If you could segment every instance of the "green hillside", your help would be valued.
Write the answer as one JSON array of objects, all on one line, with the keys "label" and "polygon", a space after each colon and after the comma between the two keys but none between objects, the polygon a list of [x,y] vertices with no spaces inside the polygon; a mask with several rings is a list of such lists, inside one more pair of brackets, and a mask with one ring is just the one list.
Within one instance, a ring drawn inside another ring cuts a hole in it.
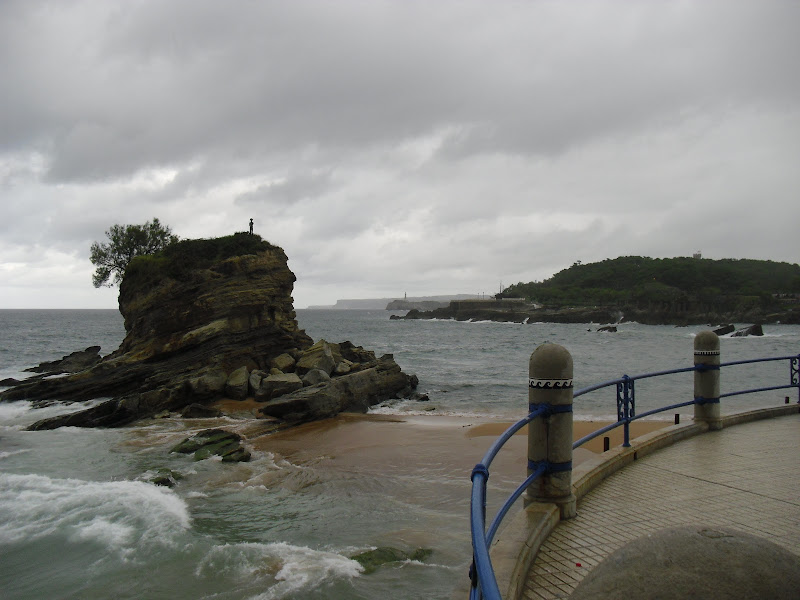
[{"label": "green hillside", "polygon": [[692,310],[707,306],[729,309],[750,307],[763,309],[777,307],[793,298],[782,298],[800,293],[800,265],[762,260],[732,259],[713,260],[680,257],[664,259],[629,256],[587,264],[577,263],[542,282],[517,283],[505,289],[502,295],[506,297],[523,297],[549,307],[584,306],[652,307],[656,305]]}]

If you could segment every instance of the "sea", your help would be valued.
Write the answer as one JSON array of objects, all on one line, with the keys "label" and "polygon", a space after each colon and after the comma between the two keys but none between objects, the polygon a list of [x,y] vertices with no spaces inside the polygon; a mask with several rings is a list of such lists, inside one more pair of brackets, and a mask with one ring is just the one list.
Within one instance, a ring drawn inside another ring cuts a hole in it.
[{"label": "sea", "polygon": [[[382,354],[390,353],[406,372],[417,374],[425,400],[393,400],[375,406],[367,418],[377,422],[415,420],[418,433],[399,444],[365,429],[336,429],[336,420],[256,444],[250,463],[227,464],[211,459],[196,462],[168,450],[188,433],[209,426],[238,426],[235,418],[186,424],[179,419],[148,420],[117,429],[66,428],[30,433],[24,427],[41,418],[86,407],[89,403],[34,408],[25,401],[0,404],[0,598],[9,599],[165,598],[210,599],[451,599],[464,585],[470,559],[469,516],[470,465],[477,463],[493,438],[474,438],[468,450],[445,448],[439,424],[466,428],[479,421],[517,421],[526,412],[528,362],[531,352],[544,341],[561,344],[572,354],[576,389],[621,377],[692,366],[694,335],[705,327],[651,326],[622,322],[615,333],[597,332],[599,324],[460,322],[448,320],[390,320],[388,311],[297,310],[298,323],[314,340],[349,341]],[[0,310],[0,378],[25,376],[23,369],[98,344],[103,355],[116,349],[124,337],[123,320],[117,310]],[[721,337],[722,362],[799,354],[800,325],[768,325],[764,337]],[[636,412],[692,399],[692,373],[636,381]],[[789,362],[723,368],[722,392],[790,382]],[[384,545],[433,550],[429,560],[394,562],[368,574],[350,556]],[[616,419],[616,392],[612,386],[575,399],[575,419],[602,421]],[[797,390],[783,390],[723,398],[724,414],[797,400]],[[172,489],[150,483],[160,468],[169,468],[182,478]],[[653,418],[672,421],[674,412],[691,417],[690,407]],[[500,492],[513,490],[513,480],[500,478]],[[336,431],[354,431],[350,439],[336,436]],[[522,458],[518,481],[525,477]]]}]

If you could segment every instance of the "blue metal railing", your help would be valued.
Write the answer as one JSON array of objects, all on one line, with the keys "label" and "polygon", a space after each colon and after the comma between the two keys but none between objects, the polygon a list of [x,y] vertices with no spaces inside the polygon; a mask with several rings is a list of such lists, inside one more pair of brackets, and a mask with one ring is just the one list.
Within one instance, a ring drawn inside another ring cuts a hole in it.
[{"label": "blue metal railing", "polygon": [[[470,600],[485,598],[489,600],[502,600],[489,553],[489,548],[501,522],[511,507],[527,488],[546,471],[546,465],[541,465],[511,494],[498,511],[487,532],[486,529],[486,503],[489,466],[505,443],[520,429],[548,410],[541,406],[510,427],[496,440],[473,470],[471,475],[472,485],[470,513],[473,560],[470,570],[471,587]],[[632,421],[659,413],[709,401],[702,398],[698,398],[647,411],[637,415],[635,409],[635,381],[660,376],[689,372],[704,371],[715,367],[700,364],[689,367],[622,377],[583,388],[574,392],[573,399],[606,387],[615,386],[617,393],[617,409],[618,421],[595,431],[573,443],[573,449],[619,426],[624,426],[624,447],[630,446],[629,427]],[[748,364],[789,360],[790,369],[789,384],[761,387],[719,394],[719,398],[792,388],[798,388],[798,404],[800,404],[800,354],[794,355],[734,361],[720,364],[719,368]]]}]

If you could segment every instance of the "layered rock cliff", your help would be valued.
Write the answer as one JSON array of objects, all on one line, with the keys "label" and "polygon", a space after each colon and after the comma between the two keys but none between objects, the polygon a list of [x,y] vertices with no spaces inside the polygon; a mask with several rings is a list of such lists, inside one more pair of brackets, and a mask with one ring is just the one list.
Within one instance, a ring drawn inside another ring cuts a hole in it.
[{"label": "layered rock cliff", "polygon": [[[31,429],[48,429],[65,425],[90,426],[116,426],[166,410],[176,410],[193,403],[203,403],[223,397],[243,397],[260,393],[262,382],[289,373],[303,387],[321,382],[300,379],[306,372],[296,367],[312,349],[313,340],[298,327],[291,296],[295,275],[288,269],[286,253],[255,235],[240,234],[214,240],[184,240],[155,256],[136,257],[130,264],[120,287],[119,306],[125,321],[126,336],[119,349],[86,370],[64,376],[24,382],[0,394],[0,401],[27,399],[43,405],[54,401],[79,401],[100,398],[111,398],[88,410],[37,422]],[[373,353],[350,350],[347,359],[342,358],[324,374],[329,378],[380,367]],[[398,366],[391,385],[372,394],[376,402],[413,387],[415,380],[401,372]],[[306,414],[292,413],[293,420],[309,420],[323,413],[311,410]],[[362,402],[349,403],[346,397],[336,406],[345,411],[350,405],[363,410]],[[272,400],[271,394],[261,394],[262,401]]]}]

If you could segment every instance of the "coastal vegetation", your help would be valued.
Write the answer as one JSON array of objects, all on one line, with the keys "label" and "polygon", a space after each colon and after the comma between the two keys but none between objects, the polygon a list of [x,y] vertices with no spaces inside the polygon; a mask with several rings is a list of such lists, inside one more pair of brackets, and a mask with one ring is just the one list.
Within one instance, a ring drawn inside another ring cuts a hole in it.
[{"label": "coastal vegetation", "polygon": [[232,235],[209,239],[189,239],[176,241],[153,253],[136,256],[130,261],[124,274],[125,285],[137,289],[143,289],[168,277],[180,281],[185,280],[193,271],[207,269],[229,258],[237,256],[254,255],[277,247],[255,234],[239,232]]},{"label": "coastal vegetation", "polygon": [[576,263],[541,282],[517,283],[504,289],[500,297],[520,297],[548,308],[602,306],[606,307],[667,310],[671,312],[704,311],[780,310],[791,304],[796,304],[800,291],[800,265],[766,260],[734,259],[717,260],[685,257],[658,259],[636,256],[627,256],[586,264]]},{"label": "coastal vegetation", "polygon": [[104,243],[94,242],[90,248],[90,261],[97,267],[92,279],[94,287],[109,286],[115,285],[120,283],[130,262],[137,256],[150,255],[163,250],[178,241],[178,237],[172,234],[170,227],[161,224],[158,217],[141,225],[113,225],[105,232],[109,242]]}]

